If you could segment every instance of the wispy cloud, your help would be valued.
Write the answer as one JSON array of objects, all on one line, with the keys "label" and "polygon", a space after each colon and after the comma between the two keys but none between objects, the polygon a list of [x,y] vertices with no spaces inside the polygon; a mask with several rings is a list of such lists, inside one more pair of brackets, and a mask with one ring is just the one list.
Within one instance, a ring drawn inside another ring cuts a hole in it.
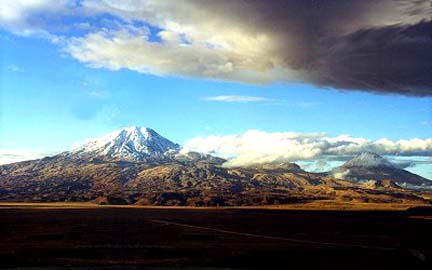
[{"label": "wispy cloud", "polygon": [[265,98],[265,97],[253,96],[249,96],[229,95],[220,95],[218,96],[211,96],[203,98],[204,100],[209,101],[228,102],[239,102],[243,103],[250,102],[259,102],[274,101],[274,99]]},{"label": "wispy cloud", "polygon": [[308,109],[315,108],[321,105],[321,102],[307,102],[309,101],[291,102],[286,100],[270,98],[259,96],[252,96],[230,95],[220,95],[216,96],[210,96],[202,98],[203,100],[210,101],[220,102],[237,103],[261,102],[263,102],[267,105],[274,106],[279,106],[299,108],[304,109]]},{"label": "wispy cloud", "polygon": [[107,98],[110,94],[109,92],[105,91],[98,90],[95,90],[87,92],[88,96],[94,97],[95,98],[102,99]]},{"label": "wispy cloud", "polygon": [[432,126],[432,121],[423,121],[422,120],[421,125],[426,126]]},{"label": "wispy cloud", "polygon": [[18,66],[14,64],[10,64],[12,65],[8,65],[7,68],[9,71],[16,72],[24,72],[24,70]]}]

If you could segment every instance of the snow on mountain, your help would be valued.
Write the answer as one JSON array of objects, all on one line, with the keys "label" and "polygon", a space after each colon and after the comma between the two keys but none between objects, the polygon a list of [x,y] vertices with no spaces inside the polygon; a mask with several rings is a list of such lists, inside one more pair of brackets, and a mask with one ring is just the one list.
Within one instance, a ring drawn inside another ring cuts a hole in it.
[{"label": "snow on mountain", "polygon": [[133,127],[123,128],[108,134],[98,139],[91,140],[82,146],[72,151],[71,154],[83,155],[102,156],[112,158],[118,158],[134,160],[139,160],[151,157],[160,157],[179,152],[180,146],[163,137],[151,128],[132,126]]},{"label": "snow on mountain", "polygon": [[342,167],[396,167],[388,161],[386,159],[375,153],[367,152],[365,152],[352,159],[345,163]]}]

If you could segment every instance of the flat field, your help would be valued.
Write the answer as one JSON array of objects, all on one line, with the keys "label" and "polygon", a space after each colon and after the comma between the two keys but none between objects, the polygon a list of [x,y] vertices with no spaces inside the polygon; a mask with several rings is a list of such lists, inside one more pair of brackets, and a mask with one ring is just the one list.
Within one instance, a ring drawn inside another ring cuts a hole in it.
[{"label": "flat field", "polygon": [[406,210],[407,206],[387,205],[380,208],[372,205],[338,206],[322,202],[320,206],[326,210],[318,210],[319,204],[309,207],[280,206],[279,208],[201,208],[125,207],[98,206],[87,204],[26,204],[6,203],[0,204],[0,268],[23,269],[294,269],[298,268],[337,269],[432,269],[432,210],[427,207],[419,207]]}]

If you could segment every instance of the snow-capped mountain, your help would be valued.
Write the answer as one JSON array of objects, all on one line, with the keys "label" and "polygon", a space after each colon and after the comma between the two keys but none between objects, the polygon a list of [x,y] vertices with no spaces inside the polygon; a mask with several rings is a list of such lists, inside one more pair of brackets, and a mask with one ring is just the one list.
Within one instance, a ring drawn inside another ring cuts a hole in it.
[{"label": "snow-capped mountain", "polygon": [[365,152],[363,153],[362,153],[356,157],[350,160],[343,165],[343,167],[348,167],[346,168],[353,167],[396,167],[387,160],[379,155],[375,153],[369,152]]},{"label": "snow-capped mountain", "polygon": [[179,145],[163,137],[151,128],[132,126],[133,127],[123,128],[108,134],[101,138],[88,141],[87,143],[71,152],[72,155],[87,156],[101,156],[105,157],[132,160],[142,160],[148,158],[162,157],[177,153],[181,149]]}]

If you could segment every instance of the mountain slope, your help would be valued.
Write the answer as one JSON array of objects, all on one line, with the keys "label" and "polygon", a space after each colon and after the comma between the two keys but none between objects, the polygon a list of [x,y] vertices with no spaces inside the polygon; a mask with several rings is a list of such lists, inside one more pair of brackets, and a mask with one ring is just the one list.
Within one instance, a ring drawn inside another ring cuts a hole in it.
[{"label": "mountain slope", "polygon": [[0,201],[95,201],[99,203],[208,206],[223,205],[255,205],[300,202],[315,200],[344,200],[364,202],[386,202],[425,201],[421,196],[402,189],[384,186],[371,188],[358,184],[297,170],[293,171],[280,168],[272,170],[267,167],[229,168],[221,166],[224,161],[202,156],[196,159],[170,158],[148,161],[107,160],[95,158],[90,159],[60,155],[53,157],[0,166]]}]

